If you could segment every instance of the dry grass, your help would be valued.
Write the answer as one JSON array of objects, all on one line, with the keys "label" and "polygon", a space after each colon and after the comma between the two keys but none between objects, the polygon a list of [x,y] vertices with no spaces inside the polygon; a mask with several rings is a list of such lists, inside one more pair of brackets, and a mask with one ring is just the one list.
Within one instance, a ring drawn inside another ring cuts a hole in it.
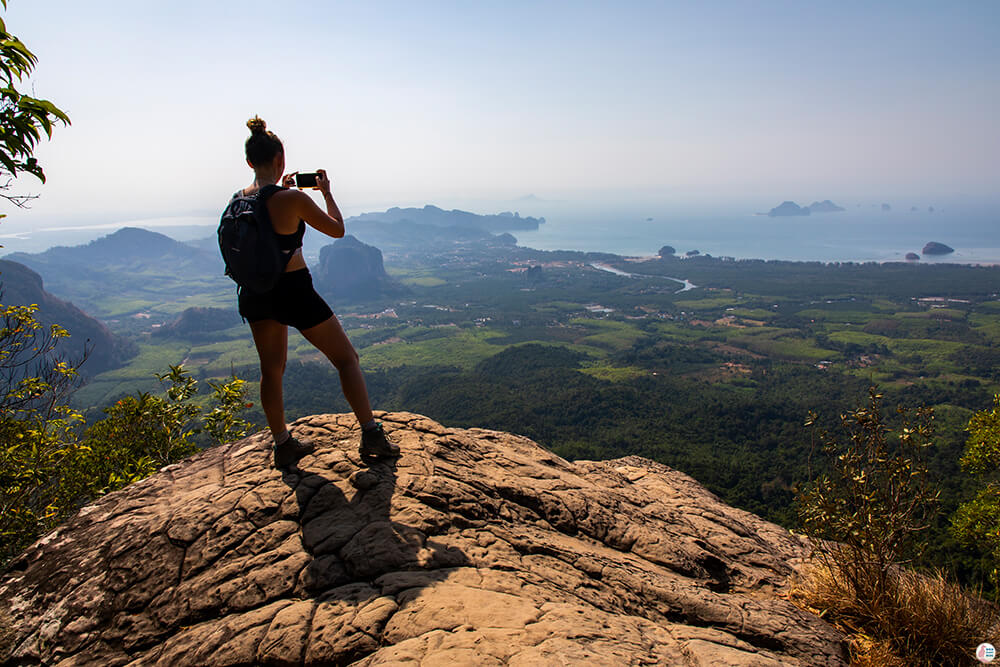
[{"label": "dry grass", "polygon": [[844,577],[835,559],[819,560],[793,590],[793,599],[845,631],[851,642],[852,664],[864,666],[894,667],[898,665],[924,665],[928,667],[944,665],[975,665],[975,648],[983,641],[1000,644],[1000,610],[994,605],[950,582],[940,573],[924,574],[896,567],[887,579],[884,592],[878,599],[844,583],[849,580],[865,582],[865,576]]}]

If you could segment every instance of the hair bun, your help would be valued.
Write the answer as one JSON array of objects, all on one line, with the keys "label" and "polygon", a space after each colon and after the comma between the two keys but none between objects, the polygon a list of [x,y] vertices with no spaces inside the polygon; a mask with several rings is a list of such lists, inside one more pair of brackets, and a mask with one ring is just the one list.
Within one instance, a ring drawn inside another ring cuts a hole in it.
[{"label": "hair bun", "polygon": [[262,133],[266,132],[266,124],[264,120],[255,115],[254,117],[247,121],[247,126],[250,130],[252,134]]}]

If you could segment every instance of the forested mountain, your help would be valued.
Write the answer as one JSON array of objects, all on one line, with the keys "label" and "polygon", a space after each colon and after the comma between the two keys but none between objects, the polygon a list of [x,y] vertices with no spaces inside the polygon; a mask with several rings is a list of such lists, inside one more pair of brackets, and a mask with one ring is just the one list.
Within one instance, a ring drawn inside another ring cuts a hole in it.
[{"label": "forested mountain", "polygon": [[135,344],[111,333],[105,325],[88,315],[72,304],[55,297],[44,289],[42,277],[38,273],[19,263],[7,260],[0,260],[0,303],[7,305],[38,305],[37,319],[47,326],[57,324],[70,332],[70,337],[60,343],[60,352],[71,359],[80,359],[89,351],[89,359],[80,369],[83,375],[92,376],[119,366],[134,355],[138,349]]},{"label": "forested mountain", "polygon": [[74,302],[89,312],[99,315],[108,313],[101,303],[113,285],[115,292],[124,295],[130,292],[161,293],[191,282],[225,284],[224,266],[216,247],[214,253],[177,241],[159,233],[137,228],[127,227],[83,245],[70,247],[58,246],[40,253],[13,253],[4,258],[28,266],[43,277],[49,290],[60,297]]},{"label": "forested mountain", "polygon": [[57,246],[38,254],[14,253],[5,258],[33,267],[61,267],[65,270],[90,267],[98,271],[112,267],[131,267],[140,268],[144,271],[161,269],[169,267],[175,270],[182,269],[190,271],[213,272],[219,264],[211,253],[197,249],[159,233],[139,228],[124,227],[108,235],[79,246]]}]

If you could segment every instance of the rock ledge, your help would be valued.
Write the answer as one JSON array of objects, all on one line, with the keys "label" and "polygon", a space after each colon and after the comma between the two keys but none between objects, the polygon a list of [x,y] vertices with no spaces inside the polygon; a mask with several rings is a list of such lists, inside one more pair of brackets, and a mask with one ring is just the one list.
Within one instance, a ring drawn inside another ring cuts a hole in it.
[{"label": "rock ledge", "polygon": [[380,417],[403,451],[403,458],[363,468],[355,450],[359,434],[350,415],[319,415],[296,421],[294,431],[316,441],[318,452],[300,461],[299,471],[282,474],[270,467],[268,439],[262,434],[207,451],[85,507],[75,519],[31,547],[0,579],[0,614],[9,615],[12,639],[0,648],[0,664],[111,665],[552,665],[845,665],[844,638],[828,624],[783,600],[783,591],[807,545],[782,528],[725,505],[688,476],[642,458],[568,463],[526,438],[480,429],[450,429],[413,413],[389,413]]}]

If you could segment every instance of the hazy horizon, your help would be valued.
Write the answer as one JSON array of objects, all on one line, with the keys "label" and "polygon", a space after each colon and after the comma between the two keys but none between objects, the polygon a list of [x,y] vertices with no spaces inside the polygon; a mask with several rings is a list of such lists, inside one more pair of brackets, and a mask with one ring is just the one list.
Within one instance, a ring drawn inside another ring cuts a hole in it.
[{"label": "hazy horizon", "polygon": [[[716,198],[600,200],[578,202],[530,196],[504,201],[429,202],[446,209],[457,208],[485,214],[509,211],[548,220],[535,231],[511,230],[520,245],[541,250],[572,250],[606,252],[628,256],[650,256],[664,245],[674,245],[680,255],[693,248],[712,255],[799,261],[899,261],[906,252],[919,252],[924,244],[933,240],[955,247],[955,253],[939,257],[924,257],[927,262],[1000,263],[1000,248],[995,236],[997,206],[991,201],[963,198],[876,200],[833,199],[846,211],[802,217],[760,217],[781,201],[736,199],[721,203]],[[38,228],[24,234],[0,234],[1,256],[17,252],[38,253],[54,246],[78,246],[108,235],[123,227],[141,227],[186,242],[214,238],[219,214],[211,210],[203,215],[128,220]],[[313,231],[307,234],[307,252],[312,259],[320,246],[333,242]],[[366,225],[353,226],[349,221],[347,232],[366,238]],[[349,215],[389,208],[385,206],[345,212]],[[401,206],[423,207],[428,202],[396,202]],[[821,198],[800,198],[798,204],[806,205]],[[883,211],[881,203],[890,203],[891,211]]]},{"label": "hazy horizon", "polygon": [[182,0],[168,4],[13,0],[4,15],[7,25],[40,59],[30,86],[68,112],[73,121],[36,150],[49,183],[21,178],[14,189],[41,194],[28,211],[6,208],[0,232],[8,241],[52,229],[216,217],[231,192],[251,180],[242,155],[246,118],[259,113],[285,142],[289,169],[328,168],[345,214],[424,204],[488,213],[521,208],[522,215],[545,215],[526,195],[586,208],[649,202],[651,209],[767,210],[784,200],[945,206],[968,200],[1000,208],[1000,133],[992,116],[1000,101],[999,4],[988,2],[799,3],[787,0],[750,4],[728,0],[709,5],[667,2],[466,4],[449,2],[288,2],[277,13],[260,1],[200,3]]}]

